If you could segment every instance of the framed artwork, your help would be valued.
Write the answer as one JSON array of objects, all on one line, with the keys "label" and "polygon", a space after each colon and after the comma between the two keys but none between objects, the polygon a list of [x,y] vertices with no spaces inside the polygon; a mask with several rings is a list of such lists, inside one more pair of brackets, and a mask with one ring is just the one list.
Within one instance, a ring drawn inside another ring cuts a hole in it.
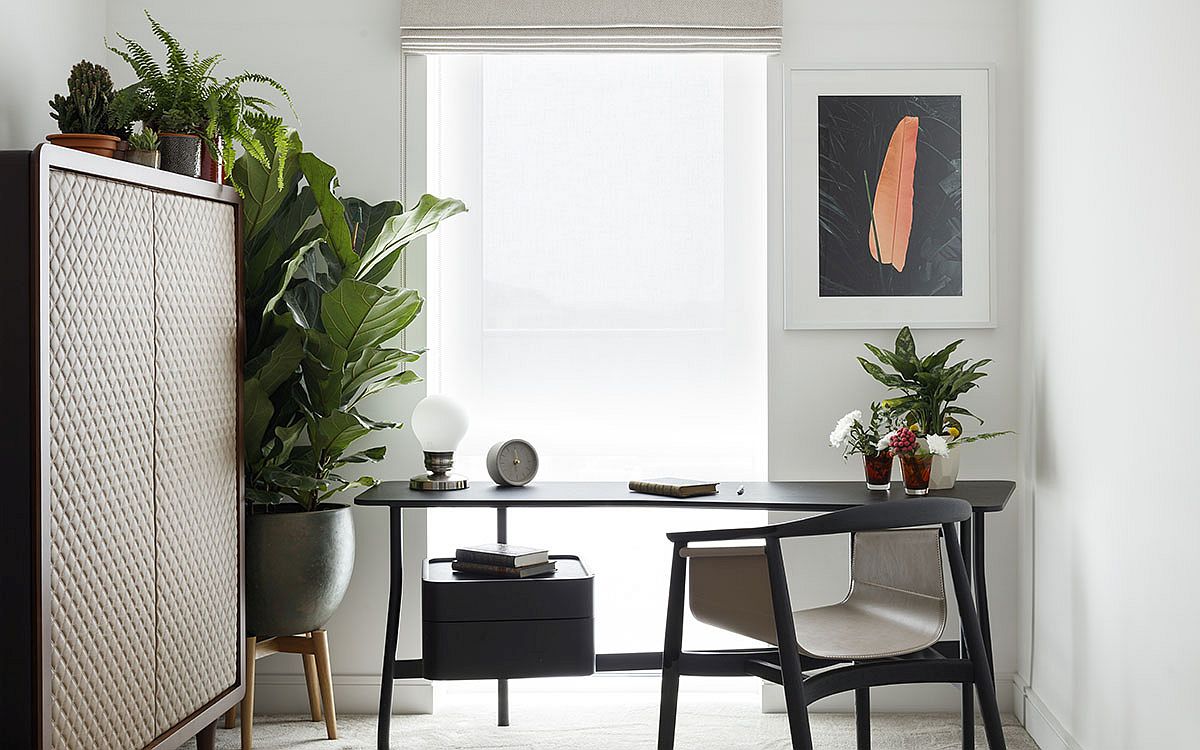
[{"label": "framed artwork", "polygon": [[785,274],[785,328],[946,328],[989,327],[995,325],[992,238],[991,68],[868,69],[792,69],[787,79]]}]

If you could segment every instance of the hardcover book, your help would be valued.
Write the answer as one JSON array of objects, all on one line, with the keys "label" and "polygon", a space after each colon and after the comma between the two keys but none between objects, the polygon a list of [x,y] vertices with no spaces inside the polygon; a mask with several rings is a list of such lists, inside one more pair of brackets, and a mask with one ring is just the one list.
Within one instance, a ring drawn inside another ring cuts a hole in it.
[{"label": "hardcover book", "polygon": [[494,565],[457,560],[452,563],[453,571],[503,578],[526,578],[550,574],[556,571],[556,562],[551,561],[517,567]]},{"label": "hardcover book", "polygon": [[629,482],[629,490],[639,493],[684,498],[707,495],[717,494],[719,483],[714,482],[684,479],[673,477],[664,477],[645,480],[633,480]]},{"label": "hardcover book", "polygon": [[463,562],[471,562],[504,567],[514,568],[528,565],[546,563],[549,559],[548,550],[500,543],[484,543],[456,549],[456,560]]}]

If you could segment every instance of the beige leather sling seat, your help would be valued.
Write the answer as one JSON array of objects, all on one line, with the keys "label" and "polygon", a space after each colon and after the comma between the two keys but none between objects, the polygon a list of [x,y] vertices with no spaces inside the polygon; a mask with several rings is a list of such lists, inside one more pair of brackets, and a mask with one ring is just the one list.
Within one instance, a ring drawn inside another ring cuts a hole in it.
[{"label": "beige leather sling seat", "polygon": [[[819,659],[858,660],[892,657],[920,652],[938,641],[946,625],[947,607],[941,552],[942,547],[938,529],[908,529],[862,532],[852,535],[851,575],[850,590],[840,603],[796,611],[793,615],[799,652]],[[690,607],[698,621],[777,646],[765,547],[759,546],[733,547],[687,547],[681,552],[690,562]]]}]

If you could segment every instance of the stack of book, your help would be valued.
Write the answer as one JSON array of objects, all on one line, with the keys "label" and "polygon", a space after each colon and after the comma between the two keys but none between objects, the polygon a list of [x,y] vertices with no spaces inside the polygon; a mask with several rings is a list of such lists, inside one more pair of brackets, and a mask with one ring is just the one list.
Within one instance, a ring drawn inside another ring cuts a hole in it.
[{"label": "stack of book", "polygon": [[555,573],[556,563],[549,559],[548,550],[496,543],[487,543],[457,549],[452,569],[459,572],[502,578],[527,578]]}]

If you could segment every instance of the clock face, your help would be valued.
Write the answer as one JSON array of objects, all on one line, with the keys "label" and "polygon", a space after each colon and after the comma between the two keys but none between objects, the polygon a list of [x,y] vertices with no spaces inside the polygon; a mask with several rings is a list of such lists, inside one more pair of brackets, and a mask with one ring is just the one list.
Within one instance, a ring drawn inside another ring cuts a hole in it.
[{"label": "clock face", "polygon": [[538,469],[538,457],[536,452],[528,442],[520,439],[514,439],[495,444],[489,451],[487,459],[487,467],[490,476],[498,485],[524,486],[533,479]]}]

